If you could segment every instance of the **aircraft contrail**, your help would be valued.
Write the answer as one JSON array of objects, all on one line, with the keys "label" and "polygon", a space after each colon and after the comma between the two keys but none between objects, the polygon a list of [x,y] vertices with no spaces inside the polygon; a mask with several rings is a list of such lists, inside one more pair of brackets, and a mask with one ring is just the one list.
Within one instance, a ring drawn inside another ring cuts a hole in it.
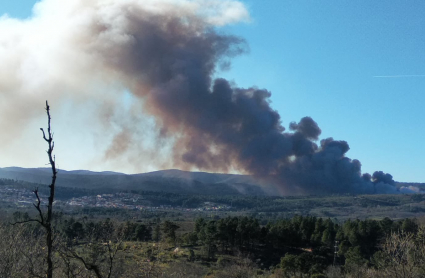
[{"label": "aircraft contrail", "polygon": [[403,78],[418,77],[425,77],[425,75],[387,75],[385,76],[372,76],[375,78]]}]

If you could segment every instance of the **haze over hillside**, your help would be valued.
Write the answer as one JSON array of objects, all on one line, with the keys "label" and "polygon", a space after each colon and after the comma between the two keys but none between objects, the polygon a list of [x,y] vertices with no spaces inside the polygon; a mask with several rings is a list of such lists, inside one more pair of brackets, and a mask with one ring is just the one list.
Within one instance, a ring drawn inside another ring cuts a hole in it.
[{"label": "haze over hillside", "polygon": [[[116,172],[95,172],[83,170],[70,171],[60,170],[58,175],[57,184],[58,187],[67,187],[91,189],[133,190],[154,191],[161,191],[173,193],[188,194],[209,194],[214,195],[218,194],[229,195],[239,194],[254,195],[278,195],[278,193],[273,187],[261,185],[251,177],[245,175],[223,174],[199,172],[190,172],[173,169],[145,173],[128,175]],[[48,184],[51,180],[51,169],[47,168],[31,168],[8,167],[4,168],[0,168],[0,178],[20,180],[36,183]]]},{"label": "haze over hillside", "polygon": [[[248,175],[225,174],[217,173],[195,172],[184,171],[175,169],[170,169],[145,173],[135,174],[127,174],[109,171],[97,172],[82,170],[76,170],[72,171],[60,170],[58,176],[57,183],[57,187],[80,188],[99,191],[121,191],[128,190],[165,192],[183,194],[222,195],[256,195],[263,196],[267,195],[272,196],[282,195],[274,186],[267,184],[261,182]],[[51,168],[34,168],[6,167],[0,169],[0,178],[19,180],[35,183],[44,184],[49,184],[51,180]],[[414,183],[396,182],[398,191],[390,193],[422,193],[425,188],[425,184],[421,183]],[[328,195],[325,191],[322,195]],[[286,195],[298,195],[294,193]]]}]

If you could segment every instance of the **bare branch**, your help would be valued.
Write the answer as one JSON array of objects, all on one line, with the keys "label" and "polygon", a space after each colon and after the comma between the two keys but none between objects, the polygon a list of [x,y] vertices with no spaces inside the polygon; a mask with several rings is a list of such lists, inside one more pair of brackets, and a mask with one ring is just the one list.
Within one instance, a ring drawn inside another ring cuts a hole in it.
[{"label": "bare branch", "polygon": [[43,128],[40,128],[41,132],[42,130],[43,135],[43,139],[47,142],[49,142],[49,140],[47,139]]},{"label": "bare branch", "polygon": [[70,250],[72,257],[80,261],[84,266],[87,270],[92,271],[95,273],[96,277],[101,278],[102,278],[102,276],[100,272],[99,268],[97,265],[86,262],[86,260],[82,257],[78,255],[75,251],[72,251]]},{"label": "bare branch", "polygon": [[22,221],[17,221],[12,223],[8,223],[13,226],[17,224],[22,224],[32,222],[36,222],[40,224],[41,225],[43,225],[41,221],[36,219],[30,219]]},{"label": "bare branch", "polygon": [[108,278],[110,278],[111,277],[114,264],[114,260],[119,248],[121,244],[121,242],[120,242],[116,245],[115,250],[112,250],[112,248],[110,242],[108,242],[107,247],[108,247],[109,263],[109,269]]},{"label": "bare branch", "polygon": [[40,219],[42,219],[38,222],[42,223],[40,224],[44,226],[46,225],[43,214],[41,210],[40,204],[41,206],[41,202],[38,192],[38,188],[37,188],[32,192],[36,195],[37,199],[37,204],[33,204],[36,209],[39,213]]}]

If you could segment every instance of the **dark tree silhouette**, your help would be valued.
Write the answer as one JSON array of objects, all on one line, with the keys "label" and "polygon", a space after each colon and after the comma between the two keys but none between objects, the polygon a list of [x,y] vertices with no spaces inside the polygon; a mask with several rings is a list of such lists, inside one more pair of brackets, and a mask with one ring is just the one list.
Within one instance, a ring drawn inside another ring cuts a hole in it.
[{"label": "dark tree silhouette", "polygon": [[40,208],[40,201],[37,188],[34,192],[37,197],[38,201],[36,207],[39,212],[40,217],[41,221],[41,225],[46,229],[46,243],[48,252],[47,255],[47,264],[48,262],[47,277],[52,278],[53,274],[52,249],[53,249],[52,224],[53,206],[55,191],[55,186],[57,174],[57,171],[55,163],[55,157],[53,154],[54,147],[53,134],[51,130],[51,124],[50,107],[46,99],[46,111],[48,119],[48,123],[47,136],[43,128],[40,128],[43,134],[43,138],[48,144],[48,148],[47,152],[49,160],[49,164],[51,165],[52,174],[52,178],[51,183],[49,186],[50,192],[48,200],[48,205],[47,216],[44,220],[43,214]]},{"label": "dark tree silhouette", "polygon": [[47,142],[48,146],[47,152],[50,166],[52,171],[52,178],[50,186],[49,184],[50,191],[49,198],[48,196],[47,214],[43,213],[41,206],[41,201],[38,188],[35,188],[33,192],[35,194],[37,201],[33,204],[36,209],[38,213],[38,219],[27,219],[23,221],[14,222],[14,226],[16,224],[31,222],[37,222],[45,229],[46,233],[46,239],[47,253],[46,257],[47,265],[46,278],[53,278],[53,262],[52,258],[53,250],[53,230],[52,226],[53,206],[54,199],[55,193],[55,186],[57,175],[57,171],[55,161],[55,157],[53,153],[54,148],[53,133],[51,129],[51,124],[50,107],[46,99],[46,105],[45,109],[47,114],[48,121],[47,134],[43,128],[40,128],[43,134],[43,139]]}]

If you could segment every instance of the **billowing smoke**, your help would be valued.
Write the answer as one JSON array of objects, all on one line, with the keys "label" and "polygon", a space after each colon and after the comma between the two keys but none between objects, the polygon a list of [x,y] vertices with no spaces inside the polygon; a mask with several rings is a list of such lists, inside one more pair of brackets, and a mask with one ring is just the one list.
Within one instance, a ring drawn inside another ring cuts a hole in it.
[{"label": "billowing smoke", "polygon": [[[240,88],[225,79],[215,78],[217,71],[229,67],[231,57],[246,52],[247,46],[243,39],[217,32],[217,26],[250,19],[244,5],[236,1],[205,0],[201,1],[179,0],[66,0],[45,0],[36,5],[34,18],[24,21],[3,17],[0,22],[0,93],[2,113],[12,113],[11,104],[25,108],[24,120],[32,117],[35,100],[46,99],[68,101],[76,103],[91,101],[96,103],[96,108],[86,115],[104,118],[106,127],[113,114],[130,120],[119,120],[116,124],[122,127],[112,137],[110,146],[105,154],[105,158],[113,158],[133,147],[135,141],[144,141],[143,133],[138,126],[140,110],[153,116],[158,131],[157,140],[169,139],[171,154],[167,162],[174,167],[212,171],[237,171],[250,174],[277,184],[286,194],[320,193],[375,193],[396,191],[392,175],[376,172],[372,175],[362,174],[360,161],[345,157],[350,146],[344,141],[336,141],[331,138],[318,141],[321,131],[316,122],[309,116],[291,124],[286,132],[279,114],[270,105],[271,92],[256,87]],[[117,104],[113,99],[124,90],[131,92],[133,104],[140,106],[120,114],[119,110],[126,106]],[[142,151],[138,156],[146,155]]]}]

